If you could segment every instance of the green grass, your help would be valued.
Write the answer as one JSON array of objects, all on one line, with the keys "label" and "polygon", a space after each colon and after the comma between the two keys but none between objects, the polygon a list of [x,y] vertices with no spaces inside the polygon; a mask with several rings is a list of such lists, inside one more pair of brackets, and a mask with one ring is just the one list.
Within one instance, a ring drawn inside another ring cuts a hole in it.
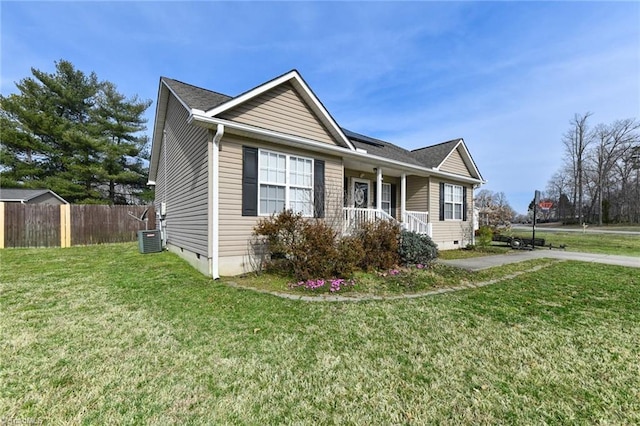
[{"label": "green grass", "polygon": [[133,244],[58,249],[2,250],[0,261],[0,421],[41,422],[45,424],[511,424],[640,424],[640,279],[636,269],[574,262],[557,262],[538,271],[483,288],[414,299],[341,303],[306,303],[233,288],[206,279],[171,253],[140,255]]},{"label": "green grass", "polygon": [[[574,251],[619,255],[632,256],[640,256],[640,236],[636,235],[610,234],[596,234],[569,232],[546,232],[536,229],[536,238],[544,238],[547,245],[551,244],[556,247],[562,244],[567,245],[567,250]],[[532,233],[518,230],[512,233],[512,235],[528,238],[531,238]]]},{"label": "green grass", "polygon": [[[640,224],[603,224],[603,226],[599,226],[596,224],[589,224],[587,229],[591,231],[596,230],[628,231],[640,232]],[[536,227],[542,229],[546,227],[560,228],[577,229],[582,230],[583,226],[579,224],[564,225],[557,223],[544,223],[536,225],[538,226]]]}]

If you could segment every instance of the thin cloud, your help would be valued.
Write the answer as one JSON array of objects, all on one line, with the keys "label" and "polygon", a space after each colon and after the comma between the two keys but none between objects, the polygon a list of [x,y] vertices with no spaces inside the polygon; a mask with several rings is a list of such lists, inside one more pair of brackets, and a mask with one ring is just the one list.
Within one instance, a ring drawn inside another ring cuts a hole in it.
[{"label": "thin cloud", "polygon": [[[0,88],[3,94],[15,91],[14,82],[30,75],[31,66],[52,73],[54,60],[68,59],[84,72],[95,71],[100,78],[115,82],[123,93],[155,100],[159,76],[164,75],[234,96],[290,69],[297,68],[339,123],[347,128],[397,143],[407,148],[415,148],[457,137],[464,137],[491,190],[504,191],[515,209],[525,212],[533,189],[542,189],[561,163],[560,139],[575,112],[594,111],[593,123],[640,116],[640,3],[540,2],[75,2],[2,3]],[[146,112],[152,128],[154,106]]]}]

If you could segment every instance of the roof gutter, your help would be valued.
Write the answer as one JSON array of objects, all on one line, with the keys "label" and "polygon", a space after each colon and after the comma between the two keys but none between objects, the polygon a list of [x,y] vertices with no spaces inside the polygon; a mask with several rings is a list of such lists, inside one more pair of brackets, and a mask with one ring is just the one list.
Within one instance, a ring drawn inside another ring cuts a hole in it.
[{"label": "roof gutter", "polygon": [[267,129],[259,128],[218,118],[199,115],[197,110],[191,110],[191,114],[186,122],[196,124],[209,128],[215,128],[215,126],[222,125],[229,131],[233,130],[239,133],[247,135],[255,135],[267,140],[298,147],[303,145],[315,151],[347,158],[376,163],[382,166],[389,166],[393,168],[399,168],[408,172],[412,172],[416,174],[428,176],[439,176],[445,178],[451,178],[460,181],[477,184],[485,184],[484,180],[452,174],[453,173],[443,172],[433,168],[417,166],[394,160],[356,151],[352,151],[344,148],[320,142],[305,138],[284,134]]},{"label": "roof gutter", "polygon": [[209,243],[209,272],[213,279],[219,279],[219,189],[219,157],[220,141],[225,131],[225,127],[221,124],[217,124],[215,134],[208,145],[209,157],[209,183],[208,181],[209,194],[208,199],[210,216],[209,217],[209,226],[210,234],[208,239]]}]

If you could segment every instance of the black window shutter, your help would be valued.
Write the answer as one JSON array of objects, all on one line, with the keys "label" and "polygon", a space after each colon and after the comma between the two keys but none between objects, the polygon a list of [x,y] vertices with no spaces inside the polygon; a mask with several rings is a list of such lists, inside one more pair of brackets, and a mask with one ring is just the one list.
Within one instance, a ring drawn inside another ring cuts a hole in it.
[{"label": "black window shutter", "polygon": [[314,163],[314,217],[319,218],[325,218],[325,162],[322,160],[315,160]]},{"label": "black window shutter", "polygon": [[463,187],[463,221],[467,221],[467,187]]},{"label": "black window shutter", "polygon": [[444,222],[445,218],[444,206],[445,194],[445,185],[442,181],[440,184],[440,192],[439,197],[440,201],[439,220]]},{"label": "black window shutter", "polygon": [[258,212],[257,206],[258,200],[258,149],[251,147],[243,147],[243,163],[242,186],[242,216],[257,216]]},{"label": "black window shutter", "polygon": [[396,218],[396,187],[395,183],[390,185],[391,199],[391,213],[394,218]]}]

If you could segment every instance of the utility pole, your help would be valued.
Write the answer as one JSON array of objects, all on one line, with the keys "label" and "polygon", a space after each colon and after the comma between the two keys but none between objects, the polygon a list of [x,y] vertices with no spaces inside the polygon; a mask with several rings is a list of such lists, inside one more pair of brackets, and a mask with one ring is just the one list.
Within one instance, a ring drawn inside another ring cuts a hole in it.
[{"label": "utility pole", "polygon": [[541,195],[539,190],[535,190],[534,200],[533,213],[533,217],[532,238],[532,249],[536,248],[535,247],[535,230],[537,218],[537,207],[540,200],[540,195]]}]

